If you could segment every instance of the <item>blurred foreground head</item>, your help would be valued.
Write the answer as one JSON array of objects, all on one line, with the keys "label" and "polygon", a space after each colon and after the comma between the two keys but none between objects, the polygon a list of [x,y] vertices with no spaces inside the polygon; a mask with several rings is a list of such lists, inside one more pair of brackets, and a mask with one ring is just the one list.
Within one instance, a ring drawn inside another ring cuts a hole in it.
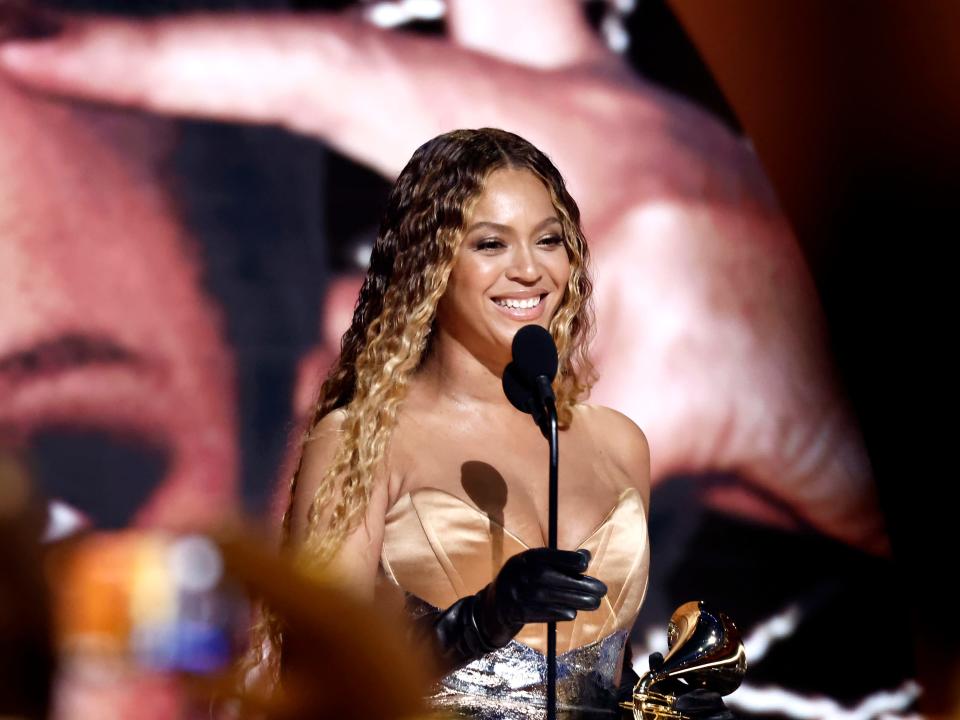
[{"label": "blurred foreground head", "polygon": [[46,718],[49,710],[55,663],[47,593],[41,560],[39,540],[46,517],[36,502],[24,466],[0,445],[0,547],[4,548],[0,556],[0,717]]},{"label": "blurred foreground head", "polygon": [[219,537],[218,544],[223,555],[226,572],[264,602],[283,629],[283,657],[281,683],[276,683],[269,658],[251,670],[249,665],[241,669],[242,677],[230,677],[216,688],[225,706],[239,709],[242,716],[287,720],[309,717],[366,720],[370,718],[424,718],[423,701],[427,691],[430,668],[428,658],[412,647],[404,631],[407,616],[389,614],[382,608],[370,606],[335,587],[324,574],[303,572],[284,556],[277,556],[270,543],[234,533]]}]

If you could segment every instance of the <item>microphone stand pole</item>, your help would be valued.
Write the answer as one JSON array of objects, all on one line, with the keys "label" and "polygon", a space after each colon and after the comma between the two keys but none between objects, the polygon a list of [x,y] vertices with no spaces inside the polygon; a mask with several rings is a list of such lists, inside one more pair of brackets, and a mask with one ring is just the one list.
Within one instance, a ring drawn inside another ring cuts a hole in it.
[{"label": "microphone stand pole", "polygon": [[[543,399],[547,414],[541,425],[541,430],[549,441],[549,499],[548,544],[550,549],[556,550],[558,543],[557,537],[558,495],[558,420],[555,402],[551,393]],[[556,656],[556,621],[552,621],[547,624],[547,686],[546,690],[547,712],[547,720],[556,720],[556,681],[557,677]]]}]

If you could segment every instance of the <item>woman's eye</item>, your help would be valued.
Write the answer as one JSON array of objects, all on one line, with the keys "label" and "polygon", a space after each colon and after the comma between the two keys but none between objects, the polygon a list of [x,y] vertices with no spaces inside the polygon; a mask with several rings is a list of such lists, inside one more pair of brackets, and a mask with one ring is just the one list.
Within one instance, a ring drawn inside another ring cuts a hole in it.
[{"label": "woman's eye", "polygon": [[541,245],[554,246],[561,245],[563,241],[561,237],[556,235],[552,235],[547,237],[543,238],[539,241]]},{"label": "woman's eye", "polygon": [[485,239],[478,242],[476,246],[476,250],[491,250],[498,249],[504,246],[500,240],[490,238],[492,239]]}]

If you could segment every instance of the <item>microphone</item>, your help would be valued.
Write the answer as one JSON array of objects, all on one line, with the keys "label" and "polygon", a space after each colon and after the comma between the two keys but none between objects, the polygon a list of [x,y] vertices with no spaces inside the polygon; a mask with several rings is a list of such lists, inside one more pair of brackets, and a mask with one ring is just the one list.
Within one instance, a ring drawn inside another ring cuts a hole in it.
[{"label": "microphone", "polygon": [[[521,411],[531,415],[549,444],[549,471],[548,504],[549,511],[548,548],[557,550],[558,501],[558,423],[555,398],[551,384],[558,370],[558,352],[550,333],[539,325],[527,325],[520,328],[512,341],[512,361],[505,368],[502,381],[504,392],[512,404]],[[547,623],[547,720],[556,720],[556,685],[557,677],[556,654],[556,621]]]},{"label": "microphone", "polygon": [[524,325],[516,334],[512,343],[512,362],[508,364],[504,371],[502,382],[505,394],[512,404],[520,411],[531,415],[544,434],[548,433],[546,426],[551,408],[555,408],[555,396],[551,386],[558,369],[558,355],[556,346],[550,333],[539,325]]}]

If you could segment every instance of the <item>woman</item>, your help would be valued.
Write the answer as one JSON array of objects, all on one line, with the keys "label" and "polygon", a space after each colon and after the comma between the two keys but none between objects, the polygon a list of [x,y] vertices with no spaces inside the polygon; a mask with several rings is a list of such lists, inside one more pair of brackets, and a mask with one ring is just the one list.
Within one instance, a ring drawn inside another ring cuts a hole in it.
[{"label": "woman", "polygon": [[[285,540],[320,562],[329,562],[344,581],[371,600],[379,578],[406,590],[423,641],[431,646],[443,676],[432,701],[470,715],[505,717],[542,705],[546,621],[558,622],[558,707],[586,712],[612,708],[626,638],[645,593],[649,558],[646,525],[649,490],[649,454],[644,434],[629,419],[611,410],[582,404],[593,374],[585,348],[590,330],[588,256],[576,206],[551,162],[524,139],[499,129],[457,130],[433,139],[418,149],[395,183],[342,353],[324,384],[293,483],[283,525]],[[544,549],[547,523],[546,447],[530,418],[514,410],[502,393],[501,379],[517,329],[532,322],[550,330],[558,346],[559,368],[555,388],[561,425],[559,536],[560,551]]]}]

